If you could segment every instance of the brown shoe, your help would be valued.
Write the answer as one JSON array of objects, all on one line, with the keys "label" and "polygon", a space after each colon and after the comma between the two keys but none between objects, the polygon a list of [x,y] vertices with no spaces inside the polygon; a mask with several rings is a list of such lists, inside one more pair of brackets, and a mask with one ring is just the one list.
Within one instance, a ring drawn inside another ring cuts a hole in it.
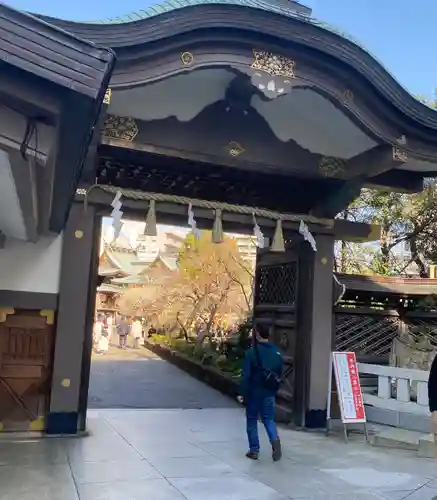
[{"label": "brown shoe", "polygon": [[272,441],[272,457],[273,461],[277,462],[277,461],[281,460],[282,456],[282,449],[280,440],[278,439],[279,440]]},{"label": "brown shoe", "polygon": [[258,460],[259,456],[259,453],[257,452],[249,451],[246,453],[246,457],[252,460]]}]

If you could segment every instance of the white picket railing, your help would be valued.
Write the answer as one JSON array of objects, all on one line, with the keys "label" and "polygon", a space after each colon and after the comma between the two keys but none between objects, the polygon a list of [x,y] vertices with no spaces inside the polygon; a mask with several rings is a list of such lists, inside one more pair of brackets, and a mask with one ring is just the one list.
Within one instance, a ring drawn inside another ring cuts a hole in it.
[{"label": "white picket railing", "polygon": [[[358,367],[360,375],[374,375],[378,377],[377,395],[364,392],[363,395],[364,403],[375,407],[402,412],[425,415],[429,414],[428,405],[428,392],[427,385],[429,372],[415,369],[410,369],[376,365],[370,364],[358,363]],[[414,393],[415,397],[411,398]],[[394,386],[396,390],[393,391]]]}]

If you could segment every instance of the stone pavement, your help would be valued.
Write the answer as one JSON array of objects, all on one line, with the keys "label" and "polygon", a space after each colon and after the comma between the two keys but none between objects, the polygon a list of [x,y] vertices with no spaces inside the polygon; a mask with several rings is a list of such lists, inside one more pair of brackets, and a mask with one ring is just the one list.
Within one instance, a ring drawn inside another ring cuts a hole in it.
[{"label": "stone pavement", "polygon": [[347,445],[338,437],[281,429],[285,457],[278,463],[272,463],[264,435],[261,459],[255,463],[245,458],[244,411],[240,408],[196,410],[90,410],[89,415],[90,436],[85,438],[14,442],[0,441],[0,500],[278,500],[294,499],[309,500],[431,500],[437,493],[434,460],[416,458],[412,452],[374,448],[362,442],[363,437],[357,436]]},{"label": "stone pavement", "polygon": [[237,407],[237,403],[163,360],[142,346],[140,350],[128,349],[124,351],[111,347],[110,351],[102,356],[93,356],[91,368],[89,395],[89,408],[158,408],[162,409],[173,408],[214,408]]}]

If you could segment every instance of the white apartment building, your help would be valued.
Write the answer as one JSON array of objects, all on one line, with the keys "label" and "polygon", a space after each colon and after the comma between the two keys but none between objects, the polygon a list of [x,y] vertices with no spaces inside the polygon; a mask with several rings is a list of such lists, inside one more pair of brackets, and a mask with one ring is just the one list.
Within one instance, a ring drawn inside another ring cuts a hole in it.
[{"label": "white apartment building", "polygon": [[255,267],[256,261],[256,256],[257,250],[256,241],[254,237],[250,235],[232,235],[235,240],[236,240],[238,251],[242,259],[249,264],[252,269]]}]

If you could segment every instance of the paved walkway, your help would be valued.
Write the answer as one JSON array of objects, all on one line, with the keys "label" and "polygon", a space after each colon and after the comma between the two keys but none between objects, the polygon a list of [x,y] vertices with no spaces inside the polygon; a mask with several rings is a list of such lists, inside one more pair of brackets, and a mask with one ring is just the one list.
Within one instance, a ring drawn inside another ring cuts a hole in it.
[{"label": "paved walkway", "polygon": [[170,409],[181,408],[185,409],[237,407],[237,403],[158,357],[148,350],[142,347],[138,350],[129,349],[121,350],[112,347],[108,353],[102,356],[94,356],[92,361],[89,396],[89,408],[121,408]]},{"label": "paved walkway", "polygon": [[437,495],[434,460],[417,459],[412,452],[378,449],[356,441],[345,444],[339,438],[282,429],[285,458],[279,463],[272,463],[264,437],[261,460],[254,462],[245,459],[244,414],[242,408],[195,410],[92,410],[89,417],[90,438],[64,440],[48,439],[37,442],[9,443],[0,441],[0,500],[282,500],[291,499],[314,500],[430,500]]}]

